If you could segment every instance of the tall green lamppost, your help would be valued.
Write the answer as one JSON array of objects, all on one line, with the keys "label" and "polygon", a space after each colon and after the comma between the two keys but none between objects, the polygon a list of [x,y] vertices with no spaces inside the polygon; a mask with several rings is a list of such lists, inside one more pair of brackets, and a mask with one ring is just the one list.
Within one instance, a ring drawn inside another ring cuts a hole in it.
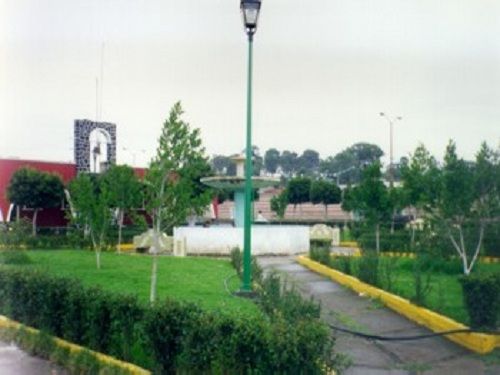
[{"label": "tall green lamppost", "polygon": [[245,31],[248,37],[248,65],[247,88],[247,112],[246,135],[245,179],[245,194],[244,217],[244,238],[243,261],[243,281],[241,289],[241,293],[249,293],[252,291],[251,280],[251,237],[252,207],[252,142],[251,138],[252,110],[252,57],[253,37],[256,31],[258,18],[261,5],[261,0],[240,0],[240,9],[242,14]]}]

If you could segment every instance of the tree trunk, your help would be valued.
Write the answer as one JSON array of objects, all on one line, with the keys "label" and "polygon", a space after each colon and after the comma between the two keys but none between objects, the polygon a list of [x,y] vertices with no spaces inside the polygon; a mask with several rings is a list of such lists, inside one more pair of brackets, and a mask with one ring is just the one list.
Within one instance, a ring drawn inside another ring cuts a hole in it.
[{"label": "tree trunk", "polygon": [[101,268],[100,253],[101,253],[100,249],[96,249],[96,263],[97,269],[100,269]]},{"label": "tree trunk", "polygon": [[328,216],[328,205],[325,204],[324,206],[325,208],[325,220],[327,220]]},{"label": "tree trunk", "polygon": [[34,211],[32,221],[32,235],[35,236],[37,235],[37,219],[38,209],[34,209]]},{"label": "tree trunk", "polygon": [[396,211],[397,210],[393,209],[391,220],[391,226],[390,231],[391,235],[394,234],[395,220]]},{"label": "tree trunk", "polygon": [[481,247],[484,234],[485,224],[481,221],[479,232],[479,237],[475,252],[472,259],[469,264],[466,275],[469,275],[472,270],[473,267],[478,258]]},{"label": "tree trunk", "polygon": [[158,257],[156,253],[153,256],[152,269],[151,278],[150,299],[150,303],[153,305],[156,299],[157,279],[157,259]]},{"label": "tree trunk", "polygon": [[118,224],[118,239],[117,252],[120,253],[122,253],[121,252],[122,232],[124,216],[124,212],[121,208],[119,211]]},{"label": "tree trunk", "polygon": [[[154,229],[153,234],[153,249],[152,254],[153,252],[152,269],[151,275],[150,296],[150,303],[152,304],[156,301],[157,279],[157,272],[158,264],[157,266],[158,258],[158,252],[160,244],[159,243],[159,238],[161,227],[161,223],[159,218],[157,218],[155,223],[152,224]],[[157,214],[160,215],[160,213]]]},{"label": "tree trunk", "polygon": [[410,248],[413,249],[414,249],[415,235],[415,226],[413,225],[411,225],[411,239]]},{"label": "tree trunk", "polygon": [[16,205],[16,222],[19,222],[20,218],[20,207],[17,203]]},{"label": "tree trunk", "polygon": [[380,252],[380,225],[378,222],[376,225],[376,251],[378,255]]}]

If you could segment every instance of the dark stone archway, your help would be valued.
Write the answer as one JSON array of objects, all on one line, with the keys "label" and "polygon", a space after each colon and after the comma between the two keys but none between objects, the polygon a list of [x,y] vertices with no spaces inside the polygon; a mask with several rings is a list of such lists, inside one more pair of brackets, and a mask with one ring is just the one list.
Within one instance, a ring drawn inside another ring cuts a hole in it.
[{"label": "dark stone archway", "polygon": [[90,172],[90,135],[92,131],[99,129],[103,131],[103,133],[108,135],[107,150],[107,159],[106,161],[108,165],[116,163],[116,125],[112,123],[102,122],[96,122],[89,120],[75,120],[74,125],[74,153],[75,161],[78,173],[83,172]]}]

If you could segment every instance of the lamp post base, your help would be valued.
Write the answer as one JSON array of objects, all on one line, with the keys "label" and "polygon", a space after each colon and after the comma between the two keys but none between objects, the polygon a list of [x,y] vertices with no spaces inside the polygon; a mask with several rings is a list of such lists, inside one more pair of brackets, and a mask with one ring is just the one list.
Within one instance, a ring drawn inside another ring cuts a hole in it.
[{"label": "lamp post base", "polygon": [[255,292],[251,290],[245,290],[241,289],[239,290],[234,292],[233,294],[234,296],[246,298],[251,299],[256,299],[258,296],[259,295]]}]

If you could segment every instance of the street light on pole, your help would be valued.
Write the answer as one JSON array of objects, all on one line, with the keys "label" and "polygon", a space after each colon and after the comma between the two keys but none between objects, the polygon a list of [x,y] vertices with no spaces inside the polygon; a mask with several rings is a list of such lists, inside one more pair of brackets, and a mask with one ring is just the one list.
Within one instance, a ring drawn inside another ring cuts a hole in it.
[{"label": "street light on pole", "polygon": [[246,149],[245,166],[245,193],[244,216],[244,237],[243,260],[243,280],[241,292],[248,293],[252,291],[251,282],[251,227],[252,215],[251,211],[252,207],[251,203],[252,195],[252,141],[251,137],[252,111],[252,57],[253,37],[256,31],[259,13],[261,5],[261,0],[240,0],[240,9],[242,14],[244,29],[248,37],[248,64],[247,87]]},{"label": "street light on pole", "polygon": [[392,118],[384,112],[380,112],[380,116],[386,118],[390,126],[390,163],[389,167],[390,187],[392,188],[394,184],[394,179],[393,160],[393,126],[394,122],[403,120],[401,116],[398,116],[394,118]]}]

